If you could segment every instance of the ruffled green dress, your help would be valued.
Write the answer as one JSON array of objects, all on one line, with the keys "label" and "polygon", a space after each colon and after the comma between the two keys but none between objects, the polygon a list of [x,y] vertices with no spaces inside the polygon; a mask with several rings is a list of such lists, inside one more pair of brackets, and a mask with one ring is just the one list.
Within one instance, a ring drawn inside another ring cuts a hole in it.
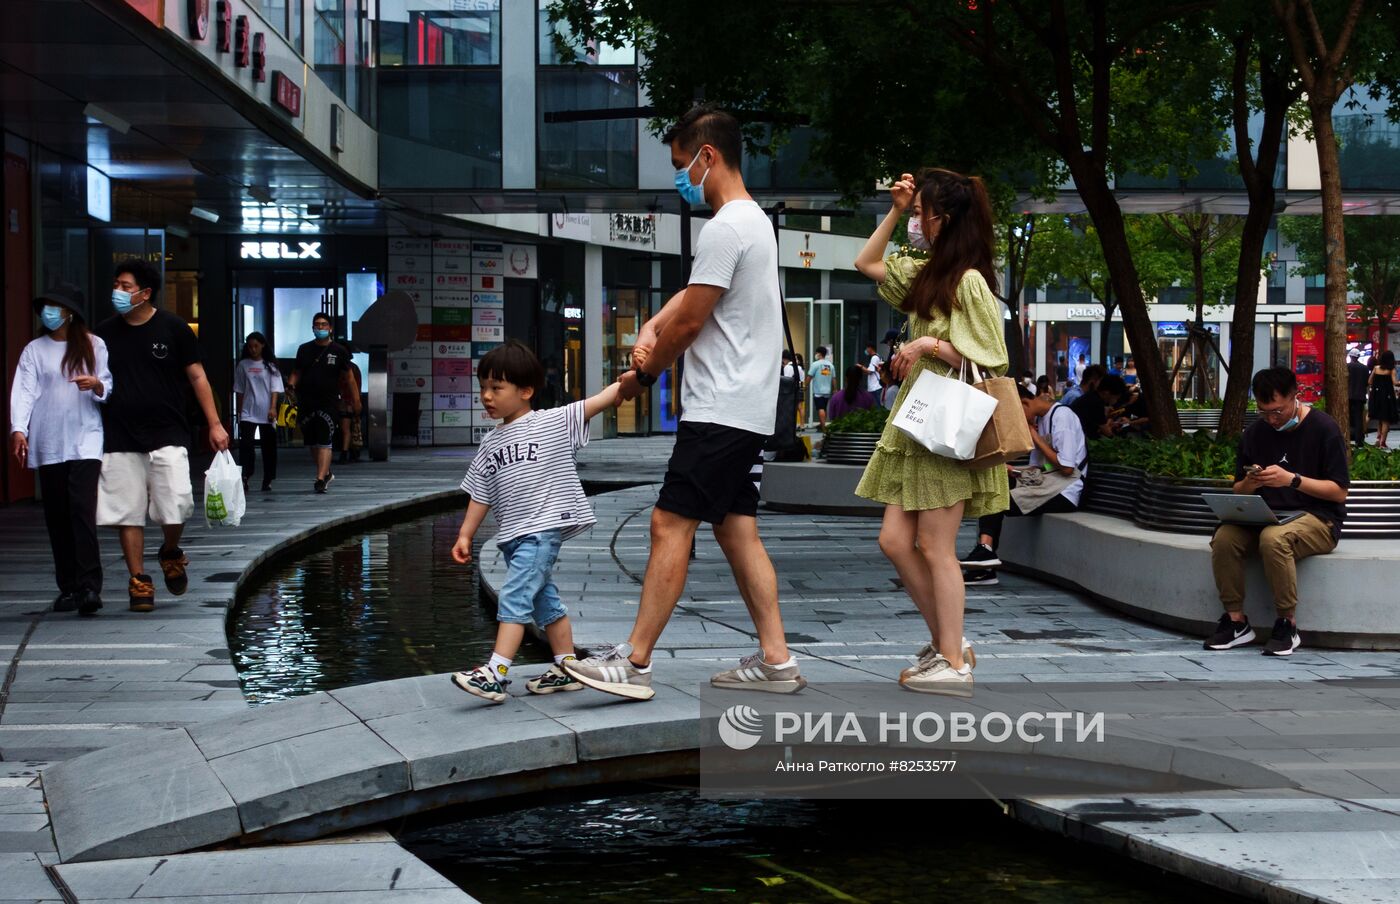
[{"label": "ruffled green dress", "polygon": [[[976,517],[1009,509],[1008,479],[1005,467],[970,470],[956,460],[930,453],[887,421],[882,436],[855,492],[858,496],[911,511],[941,509],[965,501],[964,517]],[[951,317],[934,308],[932,321],[911,313],[909,323],[909,340],[933,336],[951,343],[965,358],[1001,376],[1009,365],[1000,306],[980,272],[970,269],[959,282]],[[877,289],[881,298],[898,309],[924,261],[906,256],[892,255],[885,259],[886,279]],[[900,388],[893,410],[897,410],[920,373],[931,367],[939,375],[957,372],[941,360],[926,355],[917,361]]]}]

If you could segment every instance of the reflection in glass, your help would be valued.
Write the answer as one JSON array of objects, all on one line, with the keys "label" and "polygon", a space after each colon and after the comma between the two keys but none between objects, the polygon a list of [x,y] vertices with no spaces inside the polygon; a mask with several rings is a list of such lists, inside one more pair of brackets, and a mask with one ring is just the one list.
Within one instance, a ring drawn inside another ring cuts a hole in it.
[{"label": "reflection in glass", "polygon": [[449,70],[386,68],[379,71],[380,182],[385,188],[493,188],[501,185],[501,77],[498,70]]},{"label": "reflection in glass", "polygon": [[314,50],[314,67],[318,75],[330,89],[342,98],[346,98],[346,19],[345,0],[315,0],[315,16],[313,36]]},{"label": "reflection in glass", "polygon": [[566,62],[559,53],[555,40],[556,31],[564,35],[566,43],[573,44],[577,57],[571,62],[602,66],[621,66],[636,65],[635,49],[630,45],[615,46],[598,42],[573,40],[567,24],[562,22],[556,25],[549,21],[548,7],[552,5],[552,0],[539,0],[538,27],[539,65],[560,65]]},{"label": "reflection in glass", "polygon": [[456,0],[381,0],[378,17],[379,61],[381,66],[459,66],[500,65],[500,0],[476,0],[468,5]]},{"label": "reflection in glass", "polygon": [[637,178],[637,122],[629,118],[606,121],[546,124],[543,117],[546,112],[635,107],[637,102],[637,76],[635,70],[572,69],[542,70],[537,72],[539,119],[537,123],[539,147],[539,186],[552,188],[635,187]]}]

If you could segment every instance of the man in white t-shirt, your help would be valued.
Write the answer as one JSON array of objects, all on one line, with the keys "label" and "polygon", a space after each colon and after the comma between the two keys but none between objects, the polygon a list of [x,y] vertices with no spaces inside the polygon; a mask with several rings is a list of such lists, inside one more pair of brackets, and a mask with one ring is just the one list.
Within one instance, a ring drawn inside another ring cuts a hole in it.
[{"label": "man in white t-shirt", "polygon": [[621,376],[621,399],[637,398],[684,352],[686,356],[681,392],[682,414],[673,453],[651,520],[651,548],[637,618],[628,641],[581,662],[568,661],[564,670],[587,686],[632,699],[650,699],[652,652],[685,587],[692,541],[700,521],[709,522],[732,569],[755,626],[761,651],[742,659],[738,667],[712,676],[711,685],[724,689],[794,693],[807,685],[786,645],[778,603],[776,574],[757,531],[758,490],[753,478],[766,438],[774,432],[782,332],[776,241],[771,221],[748,193],[741,174],[742,136],[735,118],[705,104],[692,109],[662,137],[671,148],[677,190],[688,204],[706,203],[715,213],[699,234],[690,283],[641,328],[633,354],[634,369]]},{"label": "man in white t-shirt", "polygon": [[1030,454],[1030,472],[1043,474],[1039,487],[1022,490],[1021,485],[1030,483],[1011,468],[1013,489],[1010,510],[981,517],[979,521],[979,542],[968,555],[959,560],[965,569],[964,580],[968,586],[983,586],[999,583],[994,567],[1002,564],[997,552],[1003,521],[1006,516],[1038,515],[1073,512],[1078,509],[1083,491],[1088,455],[1084,431],[1079,419],[1072,410],[1056,402],[1049,388],[1043,393],[1018,385],[1024,412],[1031,427],[1034,447]]},{"label": "man in white t-shirt", "polygon": [[865,351],[868,358],[868,363],[862,366],[867,378],[867,390],[878,397],[881,391],[880,366],[884,363],[876,351],[875,343],[871,342],[866,345]]}]

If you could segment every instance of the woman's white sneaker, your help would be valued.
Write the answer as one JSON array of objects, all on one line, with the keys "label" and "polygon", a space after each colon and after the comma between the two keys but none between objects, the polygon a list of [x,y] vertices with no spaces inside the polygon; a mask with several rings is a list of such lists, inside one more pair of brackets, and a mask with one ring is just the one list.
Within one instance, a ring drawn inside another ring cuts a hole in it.
[{"label": "woman's white sneaker", "polygon": [[[902,670],[899,674],[899,681],[903,682],[908,678],[925,668],[938,653],[930,642],[916,653],[916,660],[914,664]],[[963,656],[969,666],[975,669],[976,657],[972,647],[965,636],[962,640],[963,648]]]},{"label": "woman's white sneaker", "polygon": [[935,655],[925,667],[901,682],[901,686],[908,690],[925,693],[972,697],[974,684],[971,666],[965,663],[961,669],[955,669],[948,660],[941,655]]}]

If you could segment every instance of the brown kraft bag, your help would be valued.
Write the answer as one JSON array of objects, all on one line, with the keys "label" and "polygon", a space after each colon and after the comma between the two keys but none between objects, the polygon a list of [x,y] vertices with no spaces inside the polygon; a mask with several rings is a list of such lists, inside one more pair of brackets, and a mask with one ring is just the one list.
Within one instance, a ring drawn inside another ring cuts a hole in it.
[{"label": "brown kraft bag", "polygon": [[992,376],[974,365],[974,370],[980,373],[980,379],[973,387],[996,399],[997,406],[979,439],[974,457],[958,463],[969,469],[983,469],[1001,465],[1028,455],[1034,447],[1017,386],[1013,378]]}]

